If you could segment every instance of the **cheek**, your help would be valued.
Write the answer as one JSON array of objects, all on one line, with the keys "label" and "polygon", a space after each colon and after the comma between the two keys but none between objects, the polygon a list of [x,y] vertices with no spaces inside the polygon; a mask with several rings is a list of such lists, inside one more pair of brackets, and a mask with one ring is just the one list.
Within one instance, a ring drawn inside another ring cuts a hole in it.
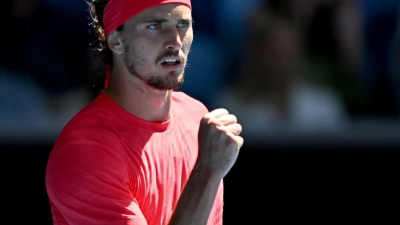
[{"label": "cheek", "polygon": [[184,42],[183,44],[184,48],[183,47],[185,54],[188,54],[190,50],[192,42],[186,42],[188,43]]},{"label": "cheek", "polygon": [[148,44],[147,44],[142,41],[137,41],[134,43],[130,43],[129,52],[130,57],[134,57],[136,59],[134,60],[139,60],[142,62],[144,62],[147,57],[151,54],[151,49],[150,49]]},{"label": "cheek", "polygon": [[190,28],[187,32],[183,34],[182,41],[182,43],[185,53],[188,53],[191,47],[193,40],[194,36],[193,33],[193,29]]},{"label": "cheek", "polygon": [[190,50],[193,40],[193,35],[189,37],[185,36],[185,37],[182,42],[183,48],[185,53],[187,54]]}]

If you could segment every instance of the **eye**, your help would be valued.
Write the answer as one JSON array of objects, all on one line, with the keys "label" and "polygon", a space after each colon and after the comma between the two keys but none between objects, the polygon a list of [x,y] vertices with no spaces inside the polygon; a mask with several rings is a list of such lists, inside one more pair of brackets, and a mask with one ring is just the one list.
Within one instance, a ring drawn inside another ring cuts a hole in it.
[{"label": "eye", "polygon": [[183,20],[179,22],[177,26],[180,28],[186,28],[190,26],[190,21],[184,20]]},{"label": "eye", "polygon": [[155,30],[159,28],[160,28],[160,24],[158,23],[154,23],[156,24],[151,24],[147,27],[154,30]]}]

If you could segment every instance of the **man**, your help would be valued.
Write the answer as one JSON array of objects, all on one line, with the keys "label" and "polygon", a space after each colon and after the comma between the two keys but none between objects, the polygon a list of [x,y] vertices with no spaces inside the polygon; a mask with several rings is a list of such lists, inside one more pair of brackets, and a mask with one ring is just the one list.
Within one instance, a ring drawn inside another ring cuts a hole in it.
[{"label": "man", "polygon": [[230,114],[224,109],[218,109],[208,112],[203,104],[181,92],[173,91],[183,83],[184,71],[193,36],[190,0],[94,0],[90,5],[95,26],[101,40],[106,42],[101,50],[107,63],[105,87],[96,99],[78,113],[65,127],[59,136],[49,157],[46,174],[46,187],[50,202],[54,224],[128,224],[132,225],[157,224],[222,224],[223,202],[223,178],[236,161],[243,139],[240,135],[242,129],[235,116]]}]

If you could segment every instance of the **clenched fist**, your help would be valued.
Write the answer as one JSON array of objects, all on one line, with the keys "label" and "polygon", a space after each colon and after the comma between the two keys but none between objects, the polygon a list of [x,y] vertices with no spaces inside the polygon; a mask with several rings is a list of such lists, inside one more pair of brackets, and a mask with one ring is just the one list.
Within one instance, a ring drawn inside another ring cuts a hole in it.
[{"label": "clenched fist", "polygon": [[198,135],[199,143],[199,153],[197,163],[212,176],[216,176],[222,178],[226,175],[234,164],[238,156],[241,147],[244,141],[240,134],[242,130],[242,126],[238,123],[235,115],[230,114],[226,109],[220,108],[221,109],[216,109],[205,115],[203,117],[201,121]]}]

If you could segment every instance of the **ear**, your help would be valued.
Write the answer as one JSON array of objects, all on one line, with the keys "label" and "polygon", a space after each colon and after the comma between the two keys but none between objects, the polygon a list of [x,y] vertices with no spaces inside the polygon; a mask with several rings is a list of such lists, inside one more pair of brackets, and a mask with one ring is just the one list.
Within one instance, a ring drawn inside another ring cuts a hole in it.
[{"label": "ear", "polygon": [[110,50],[117,54],[121,54],[123,53],[123,49],[121,39],[120,33],[116,31],[114,31],[108,35],[107,38],[107,43]]}]

